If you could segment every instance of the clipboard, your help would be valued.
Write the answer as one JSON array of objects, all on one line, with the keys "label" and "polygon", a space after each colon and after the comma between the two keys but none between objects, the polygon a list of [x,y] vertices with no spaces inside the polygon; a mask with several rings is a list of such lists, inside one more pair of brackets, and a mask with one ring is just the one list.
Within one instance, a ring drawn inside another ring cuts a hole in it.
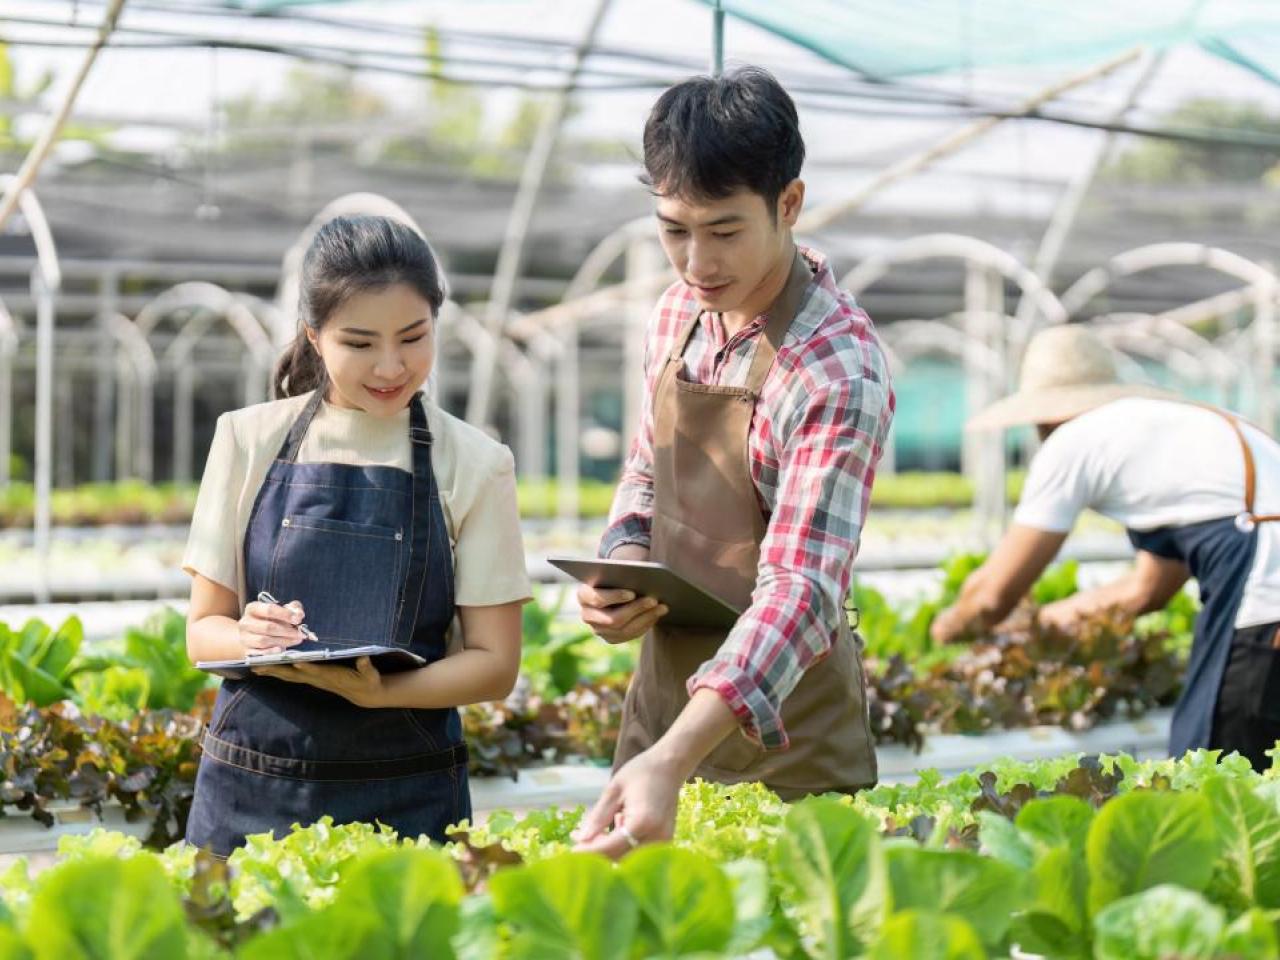
[{"label": "clipboard", "polygon": [[272,654],[251,655],[238,659],[199,661],[194,665],[199,669],[229,679],[243,679],[251,676],[251,669],[258,666],[285,665],[302,662],[341,663],[368,656],[378,673],[397,673],[425,666],[428,662],[422,657],[406,649],[376,645],[365,645],[350,647],[320,647],[308,644]]},{"label": "clipboard", "polygon": [[547,557],[548,562],[581,582],[597,588],[627,589],[639,596],[654,596],[670,609],[662,619],[662,623],[677,627],[728,630],[734,626],[743,611],[723,599],[698,586],[661,562],[617,560],[575,557]]}]

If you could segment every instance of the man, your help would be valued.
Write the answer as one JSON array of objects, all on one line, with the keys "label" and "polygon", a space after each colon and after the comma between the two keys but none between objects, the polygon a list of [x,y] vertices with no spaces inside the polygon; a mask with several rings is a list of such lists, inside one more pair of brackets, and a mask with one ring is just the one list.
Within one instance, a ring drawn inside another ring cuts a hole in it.
[{"label": "man", "polygon": [[580,846],[618,857],[641,843],[671,838],[679,786],[694,774],[726,783],[758,779],[788,797],[833,790],[853,791],[876,782],[861,660],[843,608],[871,487],[895,405],[885,360],[869,319],[836,283],[823,255],[797,246],[791,236],[806,194],[800,174],[804,150],[794,103],[772,76],[760,69],[741,69],[718,78],[696,77],[663,93],[645,123],[643,179],[655,195],[661,242],[679,279],[661,297],[646,334],[646,395],[638,436],[626,462],[599,554],[609,558],[656,560],[746,610],[728,633],[665,628],[657,601],[614,590],[579,588],[583,620],[611,643],[645,638],[628,693],[613,778],[579,829]]},{"label": "man", "polygon": [[1192,575],[1197,579],[1201,602],[1185,687],[1173,716],[1169,751],[1176,756],[1192,748],[1236,749],[1260,770],[1271,766],[1265,754],[1280,736],[1280,523],[1280,446],[1256,428],[1223,411],[1186,402],[1158,390],[1119,383],[1113,355],[1091,332],[1070,324],[1041,331],[1028,345],[1017,392],[974,417],[969,427],[980,429],[1035,424],[1044,444],[1033,459],[1012,526],[984,564],[968,578],[955,605],[939,614],[930,628],[935,641],[947,642],[990,629],[1008,614],[1056,554],[1082,509],[1090,508],[1123,524],[1136,551],[1134,568],[1118,580],[1047,606],[1039,612],[1040,620],[1068,631],[1080,620],[1105,609],[1131,616],[1162,609]]}]

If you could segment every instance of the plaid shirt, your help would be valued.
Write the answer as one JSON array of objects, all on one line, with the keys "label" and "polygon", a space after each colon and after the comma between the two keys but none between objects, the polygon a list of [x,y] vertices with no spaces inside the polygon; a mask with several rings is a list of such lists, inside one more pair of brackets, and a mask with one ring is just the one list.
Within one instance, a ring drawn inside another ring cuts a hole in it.
[{"label": "plaid shirt", "polygon": [[[730,705],[747,735],[769,749],[785,749],[789,743],[779,710],[806,670],[832,650],[849,585],[875,473],[896,405],[886,361],[870,320],[849,294],[838,289],[826,259],[816,251],[800,248],[816,272],[809,297],[789,329],[756,406],[748,440],[752,478],[767,522],[752,601],[720,648],[687,682],[690,695],[700,688],[714,689]],[[653,505],[653,398],[662,365],[652,360],[669,356],[682,329],[700,311],[690,288],[678,281],[660,298],[646,335],[646,389],[640,427],[623,470],[599,553],[604,556],[623,543],[650,546]],[[704,313],[685,351],[686,375],[695,382],[732,386],[744,384],[765,318],[761,316],[730,338],[718,313]]]}]

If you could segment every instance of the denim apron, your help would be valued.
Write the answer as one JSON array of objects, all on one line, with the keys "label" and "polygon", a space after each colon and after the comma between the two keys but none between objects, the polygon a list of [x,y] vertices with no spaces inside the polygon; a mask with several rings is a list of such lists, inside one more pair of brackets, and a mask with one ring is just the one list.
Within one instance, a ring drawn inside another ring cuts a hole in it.
[{"label": "denim apron", "polygon": [[1135,548],[1184,563],[1198,582],[1201,606],[1196,622],[1184,689],[1174,709],[1168,751],[1177,758],[1189,750],[1203,748],[1246,751],[1230,736],[1222,736],[1221,719],[1224,713],[1247,713],[1259,707],[1253,703],[1219,702],[1230,662],[1243,651],[1235,650],[1239,636],[1235,622],[1257,549],[1257,525],[1280,521],[1280,515],[1261,515],[1254,512],[1256,471],[1253,455],[1235,417],[1216,408],[1198,405],[1219,415],[1230,425],[1238,439],[1244,464],[1245,487],[1242,511],[1235,516],[1144,531],[1128,530],[1128,536]]},{"label": "denim apron", "polygon": [[[412,838],[423,834],[443,842],[445,827],[471,815],[465,744],[457,709],[361,708],[339,696],[308,685],[255,676],[223,682],[206,731],[186,840],[224,857],[253,833],[286,834],[293,823],[308,824],[327,814],[337,822],[378,821]],[[431,463],[431,437],[419,395],[409,404],[413,473],[392,467],[296,462],[304,436],[323,399],[318,389],[292,426],[256,497],[243,546],[248,597],[265,590],[285,602],[299,600],[320,643],[334,647],[371,644],[406,647],[432,663],[445,655],[446,632],[454,616],[453,572],[448,537]]]}]

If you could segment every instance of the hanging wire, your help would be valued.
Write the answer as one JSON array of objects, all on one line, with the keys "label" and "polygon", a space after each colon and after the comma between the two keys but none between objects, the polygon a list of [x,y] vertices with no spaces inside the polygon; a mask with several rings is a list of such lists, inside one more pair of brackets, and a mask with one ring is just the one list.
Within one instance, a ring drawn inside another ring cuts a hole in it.
[{"label": "hanging wire", "polygon": [[[121,25],[110,47],[138,51],[223,49],[287,57],[315,64],[463,86],[549,92],[563,86],[558,77],[540,81],[530,74],[548,72],[547,49],[565,50],[564,42],[481,34],[467,35],[478,43],[499,41],[515,49],[542,51],[538,56],[496,63],[492,57],[443,55],[444,67],[407,67],[404,62],[422,63],[422,52],[375,49],[319,43],[279,43],[197,35],[187,32]],[[1205,128],[1174,128],[1094,119],[1060,107],[1043,109],[1027,114],[1015,112],[988,97],[978,98],[902,83],[876,83],[856,78],[844,80],[812,75],[786,79],[788,89],[802,106],[813,111],[914,119],[997,117],[1019,120],[1031,120],[1179,142],[1268,151],[1280,150],[1280,136],[1259,132]],[[604,68],[591,62],[583,66],[579,90],[590,93],[630,92],[665,89],[675,78],[666,66],[687,65],[685,61],[613,48],[606,56],[623,61],[622,67]],[[2,39],[11,46],[82,49],[92,44],[90,39],[55,40],[10,34]],[[86,29],[60,20],[0,14],[0,22],[35,28]],[[254,15],[251,19],[307,23],[347,28],[347,21],[309,16]],[[176,7],[150,1],[145,8],[175,13],[231,14],[216,8]],[[403,36],[420,37],[423,30],[399,28]],[[365,23],[359,29],[370,31],[387,26]],[[593,59],[599,59],[604,48],[593,50]]]}]

